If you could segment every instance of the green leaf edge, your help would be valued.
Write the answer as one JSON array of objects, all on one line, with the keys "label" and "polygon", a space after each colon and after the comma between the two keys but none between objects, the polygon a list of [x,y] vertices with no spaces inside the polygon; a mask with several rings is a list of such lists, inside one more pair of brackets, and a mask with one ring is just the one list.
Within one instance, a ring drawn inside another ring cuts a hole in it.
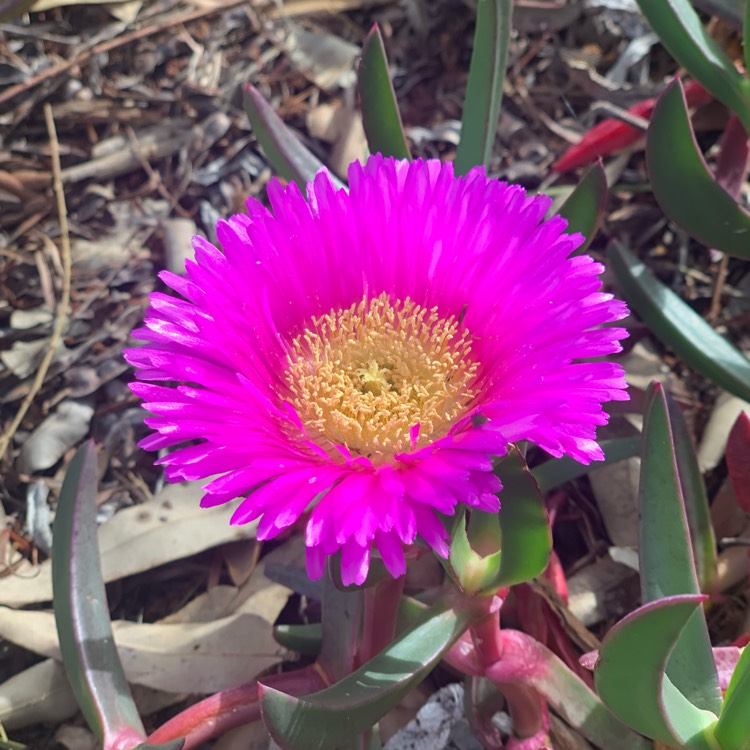
[{"label": "green leaf edge", "polygon": [[145,740],[145,732],[127,682],[116,648],[108,610],[106,592],[101,572],[96,521],[97,463],[93,441],[87,441],[76,453],[68,467],[59,498],[54,527],[52,559],[52,577],[54,612],[64,668],[79,706],[93,733],[108,747],[117,739],[131,738],[135,743]]},{"label": "green leaf edge", "polygon": [[559,209],[559,214],[568,221],[567,233],[581,233],[585,239],[584,243],[572,253],[573,256],[583,254],[590,244],[601,225],[608,196],[608,189],[606,173],[600,160],[588,169],[572,192]]},{"label": "green leaf edge", "polygon": [[750,83],[735,67],[716,41],[709,34],[702,24],[700,19],[688,0],[637,0],[641,11],[674,59],[682,66],[713,95],[738,115],[748,132],[750,132]]},{"label": "green leaf edge", "polygon": [[378,25],[376,23],[367,36],[363,49],[359,69],[358,80],[363,123],[368,145],[371,152],[402,159],[410,160],[411,156],[407,143],[388,67],[383,39]]},{"label": "green leaf edge", "polygon": [[461,136],[454,163],[456,174],[463,175],[475,166],[482,165],[487,166],[491,157],[500,111],[511,27],[512,9],[512,0],[478,0],[476,24],[468,79],[462,114]]},{"label": "green leaf edge", "polygon": [[[687,722],[697,723],[704,732],[717,718],[693,706],[668,682],[664,669],[672,649],[685,625],[701,608],[707,597],[700,595],[680,595],[649,602],[625,617],[612,628],[602,642],[594,674],[597,692],[608,707],[617,717],[639,733],[671,746],[684,747]],[[669,646],[665,651],[663,638],[655,637],[656,627],[660,625]],[[693,747],[700,747],[704,744],[699,741]],[[679,710],[675,713],[675,703],[679,703]],[[620,653],[625,643],[625,655]],[[657,681],[652,681],[656,673]]]},{"label": "green leaf edge", "polygon": [[745,400],[750,401],[750,361],[735,347],[718,333],[685,302],[656,278],[648,268],[620,243],[612,242],[608,249],[610,265],[618,283],[632,307],[649,326],[652,333],[681,357],[687,365],[725,389]]},{"label": "green leaf edge", "polygon": [[708,497],[694,446],[687,423],[681,409],[674,399],[667,397],[667,404],[674,443],[674,448],[680,482],[682,489],[699,587],[700,592],[708,593],[712,590],[717,572],[716,540],[710,512]]},{"label": "green leaf edge", "polygon": [[666,89],[656,104],[647,133],[646,157],[651,186],[658,203],[667,216],[691,235],[707,246],[716,248],[741,258],[750,259],[750,215],[716,181],[708,168],[695,139],[689,117],[683,88],[679,79],[675,79]]},{"label": "green leaf edge", "polygon": [[[639,553],[642,594],[644,603],[670,596],[700,593],[683,491],[675,451],[672,425],[665,392],[660,384],[652,382],[647,392],[644,422],[639,497],[640,514],[639,529]],[[721,705],[721,696],[706,623],[702,611],[694,614],[685,625],[673,648],[667,667],[667,674],[676,687],[697,707],[718,715]]]},{"label": "green leaf edge", "polygon": [[[276,114],[260,93],[252,85],[248,84],[244,87],[244,102],[246,111],[254,133],[273,169],[284,179],[295,182],[304,194],[307,186],[321,170],[326,170],[325,166],[309,151]],[[345,188],[345,184],[328,171],[330,178],[337,189]]]},{"label": "green leaf edge", "polygon": [[500,476],[503,483],[501,498],[502,505],[499,516],[502,544],[502,554],[498,574],[489,588],[491,593],[498,588],[528,581],[542,573],[548,564],[552,546],[552,535],[543,495],[532,473],[516,447],[511,445],[508,455],[499,465],[495,472]]},{"label": "green leaf edge", "polygon": [[746,646],[743,650],[739,660],[735,668],[725,695],[719,719],[714,730],[715,736],[722,750],[748,750],[750,746],[750,649]]}]

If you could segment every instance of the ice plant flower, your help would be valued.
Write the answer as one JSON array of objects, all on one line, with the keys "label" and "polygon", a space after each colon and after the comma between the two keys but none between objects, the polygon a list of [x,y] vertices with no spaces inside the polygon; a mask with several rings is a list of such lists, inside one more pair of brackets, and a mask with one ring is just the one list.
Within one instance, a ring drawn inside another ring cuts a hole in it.
[{"label": "ice plant flower", "polygon": [[320,577],[326,557],[340,551],[343,582],[364,582],[374,546],[393,577],[405,572],[404,547],[420,539],[446,557],[448,535],[441,519],[454,513],[457,504],[498,512],[501,483],[493,472],[493,457],[504,455],[510,442],[528,439],[554,456],[568,455],[584,463],[603,457],[594,432],[607,419],[602,402],[625,399],[623,372],[616,363],[589,360],[618,351],[625,329],[606,325],[627,315],[626,305],[601,291],[602,266],[586,255],[569,257],[584,238],[564,233],[566,221],[558,216],[544,221],[551,200],[486,177],[481,168],[457,179],[451,165],[433,161],[397,161],[377,155],[349,167],[349,190],[336,189],[326,172],[319,173],[303,195],[296,186],[272,182],[268,189],[271,211],[251,198],[247,213],[219,223],[217,233],[223,252],[201,237],[194,238],[195,261],[188,261],[185,278],[165,271],[160,278],[182,298],[154,292],[144,326],[133,334],[148,343],[125,353],[140,381],[131,386],[153,415],[146,422],[155,432],[140,443],[151,451],[181,446],[159,459],[171,482],[215,477],[205,486],[204,507],[244,497],[231,521],[240,525],[259,518],[258,539],[272,538],[311,510],[305,527],[309,575]]}]

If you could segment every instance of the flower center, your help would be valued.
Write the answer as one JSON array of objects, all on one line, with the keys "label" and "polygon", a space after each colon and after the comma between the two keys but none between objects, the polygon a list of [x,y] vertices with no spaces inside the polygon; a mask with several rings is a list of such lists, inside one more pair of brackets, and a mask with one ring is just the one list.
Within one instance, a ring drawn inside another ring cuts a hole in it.
[{"label": "flower center", "polygon": [[469,334],[454,317],[440,318],[436,308],[428,310],[410,300],[391,302],[386,293],[374,299],[364,299],[348,308],[313,319],[312,324],[292,341],[285,378],[291,393],[290,401],[308,430],[328,444],[343,444],[353,453],[377,459],[413,447],[425,445],[446,434],[476,395],[473,385],[478,365],[470,359],[471,346]]}]

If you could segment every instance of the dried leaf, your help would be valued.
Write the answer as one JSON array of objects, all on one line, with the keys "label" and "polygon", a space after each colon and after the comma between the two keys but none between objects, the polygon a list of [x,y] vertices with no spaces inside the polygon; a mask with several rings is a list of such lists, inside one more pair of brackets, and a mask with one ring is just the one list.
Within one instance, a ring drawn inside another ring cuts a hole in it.
[{"label": "dried leaf", "polygon": [[55,412],[44,420],[32,433],[23,446],[18,461],[18,467],[21,472],[30,474],[50,468],[56,464],[69,449],[73,447],[87,435],[94,410],[91,406],[74,401],[66,400],[59,404]]},{"label": "dried leaf", "polygon": [[704,472],[714,469],[723,458],[726,450],[728,438],[733,426],[738,418],[744,412],[750,415],[750,403],[726,392],[722,392],[717,398],[703,433],[698,450],[698,460],[700,468]]},{"label": "dried leaf", "polygon": [[[151,501],[119,512],[99,529],[99,540],[104,580],[109,582],[177,560],[227,542],[254,537],[256,525],[230,526],[229,521],[236,507],[236,502],[210,509],[199,507],[203,482],[190,482],[168,486]],[[46,561],[38,566],[25,562],[18,566],[12,575],[0,579],[0,603],[11,606],[20,606],[52,600],[51,564]]]},{"label": "dried leaf", "polygon": [[[246,681],[251,676],[279,662],[280,651],[272,636],[270,623],[258,615],[240,611],[232,615],[208,623],[148,624],[119,621],[113,622],[113,630],[121,661],[129,682],[171,692],[212,693]],[[54,614],[47,611],[31,611],[0,608],[0,634],[8,640],[43,656],[60,658]]]}]

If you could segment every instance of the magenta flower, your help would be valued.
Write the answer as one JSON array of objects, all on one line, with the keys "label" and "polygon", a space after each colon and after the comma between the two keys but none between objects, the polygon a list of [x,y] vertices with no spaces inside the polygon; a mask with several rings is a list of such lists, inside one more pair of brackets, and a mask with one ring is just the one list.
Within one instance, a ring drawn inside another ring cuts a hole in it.
[{"label": "magenta flower", "polygon": [[244,497],[231,521],[240,525],[259,518],[258,539],[273,538],[311,508],[305,530],[309,575],[320,577],[326,557],[341,550],[342,579],[347,583],[364,581],[374,545],[393,577],[405,572],[404,546],[420,538],[442,556],[448,555],[447,533],[440,517],[453,514],[457,504],[498,512],[501,484],[493,472],[493,457],[506,454],[509,442],[528,439],[555,457],[566,454],[583,463],[603,458],[594,431],[608,420],[601,403],[626,398],[622,367],[605,361],[582,361],[619,351],[625,329],[601,326],[626,316],[625,304],[600,291],[602,266],[587,256],[568,257],[584,238],[563,233],[567,223],[559,216],[543,221],[551,200],[487,178],[481,169],[456,179],[451,164],[429,161],[406,162],[375,156],[349,168],[349,192],[335,189],[327,173],[319,173],[304,197],[295,185],[269,184],[270,211],[251,198],[247,213],[218,224],[222,253],[201,237],[194,238],[195,262],[188,262],[186,278],[164,271],[162,280],[185,299],[154,292],[144,326],[133,334],[148,345],[125,353],[140,380],[171,382],[132,384],[153,416],[145,421],[155,432],[140,444],[151,451],[188,443],[160,459],[171,482],[220,475],[205,486],[204,507]]}]

